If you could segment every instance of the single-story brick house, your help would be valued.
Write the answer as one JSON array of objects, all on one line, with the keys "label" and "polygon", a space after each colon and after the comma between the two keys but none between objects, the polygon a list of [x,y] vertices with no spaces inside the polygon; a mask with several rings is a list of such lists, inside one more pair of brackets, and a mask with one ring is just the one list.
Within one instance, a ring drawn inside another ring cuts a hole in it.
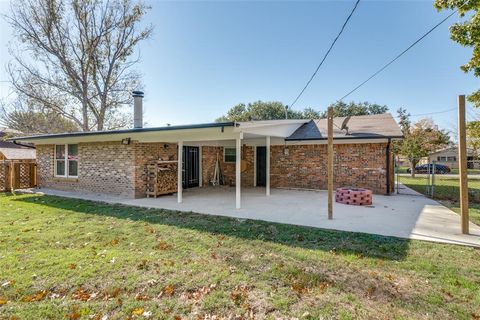
[{"label": "single-story brick house", "polygon": [[[420,163],[431,163],[436,162],[434,163],[445,165],[451,168],[459,168],[458,159],[457,160],[458,154],[458,146],[451,146],[431,153]],[[476,169],[480,167],[480,162],[478,157],[473,149],[467,148],[467,167],[470,169]]]},{"label": "single-story brick house", "polygon": [[[327,156],[326,119],[314,120],[280,120],[214,123],[147,128],[142,127],[142,92],[135,92],[135,112],[134,129],[44,135],[16,138],[20,141],[34,143],[37,149],[38,187],[73,191],[90,192],[133,198],[146,197],[152,175],[165,174],[164,178],[156,178],[160,189],[165,187],[166,193],[177,192],[178,201],[182,202],[182,193],[184,188],[209,187],[220,169],[225,185],[236,185],[236,207],[241,208],[241,187],[265,187],[266,196],[270,194],[270,188],[327,189]],[[378,194],[390,194],[393,190],[393,158],[390,147],[392,139],[401,138],[401,131],[390,113],[377,115],[351,117],[348,123],[348,132],[334,128],[334,149],[335,187],[348,186],[369,188]],[[345,118],[334,118],[335,127],[340,127]],[[152,165],[157,165],[155,172],[151,172]]]}]

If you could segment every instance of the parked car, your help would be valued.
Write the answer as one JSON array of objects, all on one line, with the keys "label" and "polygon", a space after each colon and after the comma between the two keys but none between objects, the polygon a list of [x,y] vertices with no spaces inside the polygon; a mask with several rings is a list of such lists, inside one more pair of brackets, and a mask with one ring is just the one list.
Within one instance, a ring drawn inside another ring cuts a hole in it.
[{"label": "parked car", "polygon": [[[426,164],[420,165],[415,167],[415,173],[422,173],[427,174],[425,173],[433,172],[433,165],[431,162],[430,164]],[[440,164],[435,164],[435,173],[438,174],[446,174],[451,172],[451,170],[448,166]],[[411,169],[409,167],[406,172],[411,173]]]}]

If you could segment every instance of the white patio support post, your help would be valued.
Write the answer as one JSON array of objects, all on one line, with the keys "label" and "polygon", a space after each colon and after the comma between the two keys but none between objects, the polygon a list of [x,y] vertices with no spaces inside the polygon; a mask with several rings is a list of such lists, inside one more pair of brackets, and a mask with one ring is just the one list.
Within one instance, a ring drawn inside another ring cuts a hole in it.
[{"label": "white patio support post", "polygon": [[266,136],[266,196],[270,196],[270,146],[271,140],[270,136]]},{"label": "white patio support post", "polygon": [[236,209],[240,209],[241,207],[241,141],[243,137],[243,133],[241,132],[239,136],[236,140],[236,179],[235,183],[236,187]]},{"label": "white patio support post", "polygon": [[183,149],[183,141],[179,141],[178,144],[178,150],[177,155],[178,157],[177,162],[178,160],[177,167],[177,201],[178,203],[182,203],[183,199],[182,179],[182,175]]}]

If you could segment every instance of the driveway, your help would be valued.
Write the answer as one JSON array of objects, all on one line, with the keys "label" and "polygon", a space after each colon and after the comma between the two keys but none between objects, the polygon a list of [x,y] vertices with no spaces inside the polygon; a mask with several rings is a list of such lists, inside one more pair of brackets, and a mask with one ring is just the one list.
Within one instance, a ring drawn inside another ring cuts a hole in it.
[{"label": "driveway", "polygon": [[460,216],[439,203],[411,190],[408,194],[386,196],[374,195],[372,206],[362,207],[334,203],[333,210],[334,220],[327,220],[327,191],[307,191],[276,189],[272,189],[271,196],[266,197],[264,188],[254,188],[242,189],[242,209],[235,210],[235,187],[230,187],[184,189],[183,203],[178,203],[175,195],[153,198],[130,199],[43,189],[39,191],[47,194],[142,207],[159,208],[241,218],[255,219],[290,224],[354,232],[358,232],[445,243],[450,243],[480,247],[480,227],[470,223],[471,235],[463,235],[460,231]]}]

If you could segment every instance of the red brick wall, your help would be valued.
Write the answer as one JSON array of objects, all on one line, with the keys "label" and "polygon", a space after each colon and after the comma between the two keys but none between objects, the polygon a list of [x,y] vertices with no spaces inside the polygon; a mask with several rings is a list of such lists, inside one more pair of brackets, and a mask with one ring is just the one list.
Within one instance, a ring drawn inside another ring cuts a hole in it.
[{"label": "red brick wall", "polygon": [[[289,151],[288,155],[284,154],[284,146],[271,146],[271,187],[318,189],[327,189],[327,145],[291,145],[287,147]],[[334,146],[334,188],[347,186],[369,188],[375,193],[382,194],[386,193],[386,143],[379,143],[375,144],[343,144]]]},{"label": "red brick wall", "polygon": [[[177,159],[177,144],[151,143],[139,143],[133,142],[129,145],[123,145],[119,142],[79,143],[79,179],[54,178],[54,145],[37,145],[38,183],[40,187],[118,195],[128,197],[143,197],[145,193],[144,175],[146,163],[161,157]],[[326,145],[288,145],[289,155],[284,155],[284,146],[271,146],[271,187],[277,187],[315,189],[326,189],[327,174],[326,169],[327,158],[326,153]],[[386,190],[386,142],[376,144],[355,144],[335,145],[335,187],[346,186],[371,188],[375,193],[385,194]],[[201,155],[203,185],[207,187],[213,176],[217,151],[227,184],[235,185],[235,164],[223,162],[223,147],[203,146]],[[242,173],[242,187],[252,187],[254,183],[254,147],[243,146],[242,151],[245,169]],[[391,187],[393,189],[393,161],[390,169]]]},{"label": "red brick wall", "polygon": [[[134,143],[135,157],[134,163],[135,169],[135,197],[138,198],[145,197],[145,190],[146,186],[145,182],[146,166],[147,163],[161,159],[164,160],[177,160],[177,144],[167,143]],[[177,181],[175,180],[172,188],[177,189]]]},{"label": "red brick wall", "polygon": [[[220,161],[220,165],[225,178],[225,184],[233,186],[235,185],[235,169],[236,171],[235,163],[224,163],[224,147],[210,146],[202,146],[202,177],[204,186],[208,186],[210,181],[213,179],[217,154]],[[242,158],[245,164],[245,171],[243,171],[241,175],[242,183],[241,182],[242,187],[253,187],[254,183],[254,149],[250,146],[242,146]]]}]

